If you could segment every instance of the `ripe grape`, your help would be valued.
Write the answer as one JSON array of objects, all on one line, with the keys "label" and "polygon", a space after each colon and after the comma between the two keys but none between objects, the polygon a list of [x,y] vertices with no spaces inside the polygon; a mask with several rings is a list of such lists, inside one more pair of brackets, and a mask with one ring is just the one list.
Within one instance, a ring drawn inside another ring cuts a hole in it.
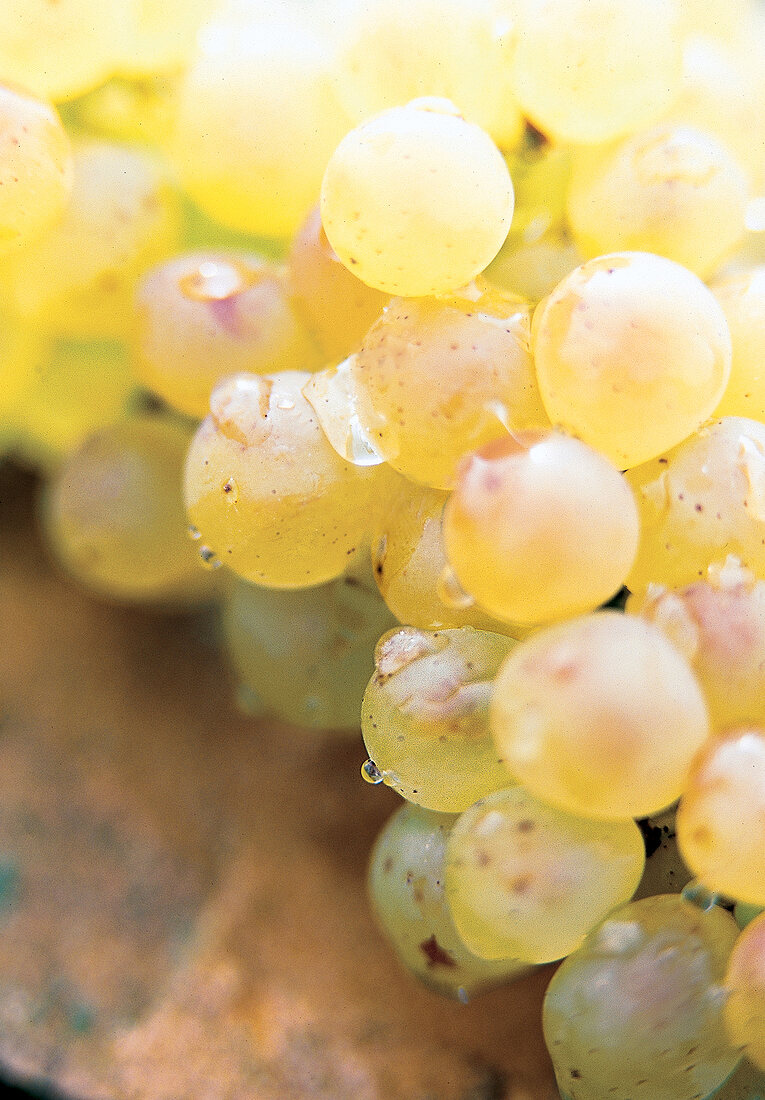
[{"label": "ripe grape", "polygon": [[765,1071],[765,914],[761,914],[747,925],[739,937],[731,955],[725,981],[728,998],[725,1008],[725,1022],[732,1043],[745,1051],[747,1057],[761,1069]]},{"label": "ripe grape", "polygon": [[722,278],[711,284],[711,289],[724,312],[730,329],[733,353],[730,379],[714,414],[719,417],[736,416],[765,421],[765,373],[762,350],[765,339],[765,266],[758,266],[751,270]]}]

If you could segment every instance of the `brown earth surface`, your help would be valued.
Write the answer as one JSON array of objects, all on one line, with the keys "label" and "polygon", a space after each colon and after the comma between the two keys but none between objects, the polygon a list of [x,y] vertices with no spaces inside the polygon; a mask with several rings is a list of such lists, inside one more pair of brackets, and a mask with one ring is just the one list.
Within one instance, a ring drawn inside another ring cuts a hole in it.
[{"label": "brown earth surface", "polygon": [[557,1096],[539,1025],[547,970],[461,1007],[420,988],[400,970],[369,915],[364,888],[365,862],[375,834],[398,801],[392,793],[361,782],[362,746],[357,737],[336,740],[244,718],[231,705],[232,683],[216,652],[211,616],[180,617],[109,606],[81,592],[51,569],[34,530],[34,482],[7,467],[0,472],[0,605],[6,642],[0,669],[0,1067],[14,1077],[78,1100],[551,1100]]}]

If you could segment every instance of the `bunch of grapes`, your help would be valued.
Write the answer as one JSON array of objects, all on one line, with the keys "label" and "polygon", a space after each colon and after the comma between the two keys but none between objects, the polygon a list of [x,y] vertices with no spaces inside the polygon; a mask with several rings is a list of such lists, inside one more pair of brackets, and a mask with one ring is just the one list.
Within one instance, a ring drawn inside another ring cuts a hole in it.
[{"label": "bunch of grapes", "polygon": [[563,1100],[756,1100],[765,1072],[765,211],[765,10],[759,0],[231,0],[212,6],[200,0],[4,0],[0,10],[0,432],[4,454],[41,472],[43,533],[55,558],[78,582],[106,597],[170,607],[215,603],[243,708],[304,726],[364,732],[364,779],[392,787],[405,799],[375,844],[368,873],[372,905],[400,960],[433,989],[462,1000],[540,965],[563,960],[546,993],[543,1027]]}]

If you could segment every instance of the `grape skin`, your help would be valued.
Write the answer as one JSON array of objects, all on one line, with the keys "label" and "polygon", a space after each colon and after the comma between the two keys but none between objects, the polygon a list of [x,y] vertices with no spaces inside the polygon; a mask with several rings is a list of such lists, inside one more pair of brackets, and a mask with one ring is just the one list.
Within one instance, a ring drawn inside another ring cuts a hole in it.
[{"label": "grape skin", "polygon": [[728,997],[725,1009],[725,1021],[731,1041],[744,1050],[747,1057],[765,1072],[765,913],[750,922],[740,936],[731,955],[725,981]]}]

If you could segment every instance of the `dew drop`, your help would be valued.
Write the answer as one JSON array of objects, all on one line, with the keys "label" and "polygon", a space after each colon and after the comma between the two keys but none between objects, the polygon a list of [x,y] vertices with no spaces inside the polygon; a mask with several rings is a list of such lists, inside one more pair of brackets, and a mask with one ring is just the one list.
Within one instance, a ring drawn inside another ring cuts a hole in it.
[{"label": "dew drop", "polygon": [[368,783],[372,785],[378,785],[384,781],[384,776],[373,760],[367,759],[361,767],[362,778]]},{"label": "dew drop", "polygon": [[187,532],[188,536],[191,540],[196,541],[201,538],[201,533],[198,528],[193,525],[188,525]]},{"label": "dew drop", "polygon": [[213,549],[206,545],[202,545],[199,550],[199,555],[203,566],[208,569],[213,570],[219,568],[222,563]]},{"label": "dew drop", "polygon": [[473,606],[475,602],[474,598],[464,591],[451,567],[446,564],[441,573],[437,585],[437,594],[440,600],[448,607],[461,610],[467,609]]}]

